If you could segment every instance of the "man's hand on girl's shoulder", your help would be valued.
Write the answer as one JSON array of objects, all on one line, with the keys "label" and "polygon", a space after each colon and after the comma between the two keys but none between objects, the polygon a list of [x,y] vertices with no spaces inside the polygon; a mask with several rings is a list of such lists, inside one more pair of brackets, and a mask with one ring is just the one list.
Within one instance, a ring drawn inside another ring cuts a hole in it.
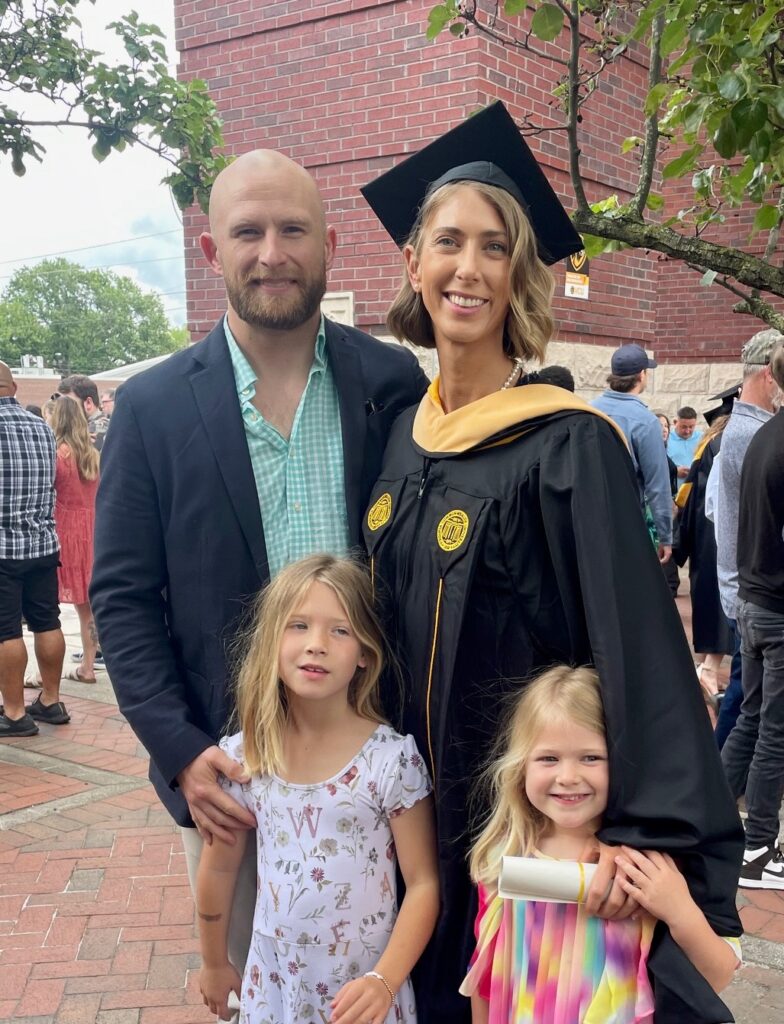
[{"label": "man's hand on girl's shoulder", "polygon": [[216,836],[232,846],[235,841],[234,831],[256,827],[256,821],[253,815],[230,796],[220,785],[218,781],[220,774],[234,782],[247,782],[250,778],[240,765],[216,745],[207,748],[183,769],[176,778],[188,805],[190,813],[196,827],[203,839],[209,845]]}]

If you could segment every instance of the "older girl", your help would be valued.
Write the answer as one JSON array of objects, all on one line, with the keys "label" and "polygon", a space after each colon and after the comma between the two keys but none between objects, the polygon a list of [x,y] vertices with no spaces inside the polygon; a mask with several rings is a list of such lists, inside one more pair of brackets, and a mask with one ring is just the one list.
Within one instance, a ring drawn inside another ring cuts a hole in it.
[{"label": "older girl", "polygon": [[[408,976],[431,934],[439,905],[430,787],[426,769],[411,737],[400,736],[382,720],[377,683],[383,666],[384,641],[373,610],[369,579],[355,563],[320,554],[285,568],[262,595],[257,621],[239,676],[238,715],[241,731],[220,744],[252,776],[249,784],[226,783],[226,789],[257,818],[258,890],[251,947],[242,982],[227,957],[226,936],[234,886],[248,833],[239,832],[234,846],[217,839],[202,852],[197,881],[197,909],[203,961],[201,988],[206,1005],[227,1018],[229,992],[241,993],[240,1024],[416,1024],[416,1010]],[[398,914],[396,897],[396,862],[407,886]]]}]

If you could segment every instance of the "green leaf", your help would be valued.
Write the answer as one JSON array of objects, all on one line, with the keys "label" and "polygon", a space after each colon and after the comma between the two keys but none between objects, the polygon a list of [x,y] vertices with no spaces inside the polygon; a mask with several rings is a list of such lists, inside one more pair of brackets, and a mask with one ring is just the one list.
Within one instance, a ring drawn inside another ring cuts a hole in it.
[{"label": "green leaf", "polygon": [[784,119],[784,88],[780,87],[777,87],[773,95],[772,103],[778,116],[782,119]]},{"label": "green leaf", "polygon": [[103,138],[99,137],[92,147],[92,156],[99,162],[103,162],[109,154],[112,148],[107,144]]},{"label": "green leaf", "polygon": [[689,102],[683,109],[682,113],[684,130],[688,133],[695,134],[699,131],[710,102],[709,97],[701,97],[699,100]]},{"label": "green leaf", "polygon": [[767,123],[768,115],[768,106],[761,100],[751,100],[747,98],[734,105],[730,112],[731,116],[736,128],[737,138],[737,146],[739,150],[745,150],[754,134]]},{"label": "green leaf", "polygon": [[12,168],[14,175],[21,177],[25,175],[26,170],[21,153],[14,149],[12,156]]},{"label": "green leaf", "polygon": [[621,147],[621,152],[625,154],[629,152],[641,144],[642,140],[640,137],[634,136],[625,137]]},{"label": "green leaf", "polygon": [[720,95],[725,99],[731,102],[734,102],[742,98],[746,93],[746,84],[743,79],[739,75],[732,71],[726,71],[718,78],[717,87]]},{"label": "green leaf", "polygon": [[694,191],[701,196],[706,196],[710,194],[714,170],[714,166],[701,169],[693,175],[691,184]]},{"label": "green leaf", "polygon": [[760,42],[766,34],[768,29],[779,16],[781,12],[781,6],[778,4],[772,4],[766,12],[756,19],[749,33],[749,37],[752,43],[756,44]]},{"label": "green leaf", "polygon": [[680,177],[693,168],[698,154],[702,151],[702,146],[695,146],[686,150],[679,156],[665,165],[662,171],[662,178],[667,179]]},{"label": "green leaf", "polygon": [[765,162],[768,158],[770,151],[771,140],[766,128],[754,134],[748,146],[748,151],[754,162],[760,164]]},{"label": "green leaf", "polygon": [[660,46],[660,52],[662,56],[667,56],[677,49],[681,46],[686,37],[688,27],[686,22],[680,18],[667,24],[662,34]]},{"label": "green leaf", "polygon": [[592,235],[584,234],[580,237],[582,237],[585,253],[588,260],[592,260],[603,253],[609,250],[610,246],[611,240]]},{"label": "green leaf", "polygon": [[504,7],[504,13],[508,16],[513,16],[523,13],[527,7],[527,0],[505,0]]},{"label": "green leaf", "polygon": [[449,30],[452,35],[459,38],[466,32],[466,25],[462,22],[455,22],[449,26]]},{"label": "green leaf", "polygon": [[562,30],[564,21],[564,11],[553,3],[543,3],[536,11],[531,22],[531,31],[540,40],[549,42],[555,40]]},{"label": "green leaf", "polygon": [[715,37],[720,37],[724,24],[725,12],[713,10],[705,18],[695,24],[691,31],[691,36],[694,41],[698,43],[703,43],[714,40]]},{"label": "green leaf", "polygon": [[428,26],[426,32],[426,38],[430,40],[434,39],[446,26],[451,19],[450,13],[448,9],[445,5],[437,5],[430,10],[428,17]]},{"label": "green leaf", "polygon": [[664,198],[661,194],[650,192],[646,202],[646,207],[654,211],[657,211],[663,208],[664,204]]},{"label": "green leaf", "polygon": [[726,114],[722,119],[712,139],[714,147],[719,155],[727,159],[729,159],[734,156],[737,150],[737,134],[734,122],[730,114]]},{"label": "green leaf", "polygon": [[595,213],[608,214],[612,215],[620,210],[620,203],[617,195],[613,194],[603,200],[600,200],[590,204],[591,211]]},{"label": "green leaf", "polygon": [[777,226],[779,222],[779,213],[777,207],[767,204],[760,207],[756,212],[753,224],[753,231],[765,230],[769,230]]},{"label": "green leaf", "polygon": [[644,106],[644,112],[646,116],[651,116],[656,113],[659,107],[663,101],[668,91],[669,87],[667,83],[661,82],[653,87],[649,92],[646,98]]}]

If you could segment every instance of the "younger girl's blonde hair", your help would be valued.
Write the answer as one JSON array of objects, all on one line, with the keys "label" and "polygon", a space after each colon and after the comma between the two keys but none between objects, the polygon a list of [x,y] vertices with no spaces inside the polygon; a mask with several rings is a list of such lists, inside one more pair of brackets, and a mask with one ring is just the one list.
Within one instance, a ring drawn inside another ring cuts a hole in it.
[{"label": "younger girl's blonde hair", "polygon": [[62,397],[54,403],[49,424],[55,435],[57,445],[66,444],[70,450],[77,466],[79,474],[83,480],[91,481],[97,479],[99,472],[99,455],[91,442],[86,417],[80,402],[72,398]]},{"label": "younger girl's blonde hair", "polygon": [[[532,227],[520,204],[504,189],[481,182],[459,181],[445,184],[426,197],[408,242],[417,257],[421,257],[427,227],[433,215],[460,188],[471,187],[494,207],[503,222],[510,246],[510,303],[504,330],[503,348],[508,356],[543,362],[547,345],[555,331],[551,306],[554,289],[554,276],[538,255],[536,237]],[[421,347],[434,348],[435,344],[432,322],[421,295],[412,288],[408,275],[404,272],[402,283],[387,315],[387,325],[395,337]]]},{"label": "younger girl's blonde hair", "polygon": [[358,715],[372,721],[383,722],[378,685],[385,658],[385,641],[373,604],[372,588],[368,574],[358,562],[319,553],[285,567],[260,595],[253,611],[253,626],[240,644],[241,664],[237,678],[237,719],[242,732],[245,765],[250,774],[270,774],[280,771],[283,759],[283,741],[287,715],[286,691],[279,675],[279,655],[283,634],[288,620],[313,583],[320,582],[332,588],[341,604],[351,627],[361,646],[366,664],[364,668],[358,667],[348,689],[348,703]]},{"label": "younger girl's blonde hair", "polygon": [[502,752],[485,773],[491,811],[470,855],[470,872],[474,881],[490,886],[498,880],[503,855],[524,856],[531,854],[547,824],[545,816],[529,803],[525,790],[525,772],[528,759],[543,729],[549,724],[570,721],[605,737],[605,726],[598,674],[591,668],[560,665],[546,671],[526,686],[516,704],[500,741],[499,748]]}]

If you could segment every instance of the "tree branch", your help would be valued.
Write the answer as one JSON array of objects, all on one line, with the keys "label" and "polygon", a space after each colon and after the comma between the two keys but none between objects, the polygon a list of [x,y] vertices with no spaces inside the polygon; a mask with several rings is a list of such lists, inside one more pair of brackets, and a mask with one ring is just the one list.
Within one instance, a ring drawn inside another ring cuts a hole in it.
[{"label": "tree branch", "polygon": [[465,10],[461,15],[462,20],[472,25],[477,32],[504,46],[508,46],[519,50],[523,50],[546,61],[567,67],[568,61],[553,54],[539,50],[530,43],[530,32],[526,34],[525,39],[516,39],[484,24],[477,18],[475,7],[471,10]]},{"label": "tree branch", "polygon": [[[641,219],[650,193],[657,156],[659,135],[658,120],[658,108],[646,119],[645,136],[639,182],[629,206],[631,213]],[[665,22],[663,10],[656,17],[653,24],[650,47],[650,58],[648,82],[650,91],[661,79],[662,61],[660,50],[660,45]]]},{"label": "tree branch", "polygon": [[578,208],[571,219],[579,232],[622,242],[635,248],[650,249],[687,263],[694,264],[702,270],[713,270],[750,287],[784,297],[784,268],[775,267],[760,258],[731,247],[723,246],[698,238],[681,235],[668,227],[647,222],[628,216],[610,217],[595,213],[589,209]]},{"label": "tree branch", "polygon": [[[784,334],[784,315],[775,310],[769,303],[762,300],[756,294],[746,292],[732,283],[725,275],[715,277],[714,282],[741,300],[733,306],[733,312],[746,315],[752,315],[762,320],[778,330]],[[699,273],[704,273],[704,268],[688,262],[686,266]]]},{"label": "tree branch", "polygon": [[582,180],[580,165],[579,133],[580,85],[580,67],[579,62],[581,42],[579,27],[580,10],[578,0],[571,0],[571,10],[568,17],[569,21],[570,54],[568,64],[568,78],[569,94],[567,116],[567,134],[569,145],[569,165],[570,177],[577,202],[578,212],[591,212]]},{"label": "tree branch", "polygon": [[130,144],[137,144],[159,156],[172,165],[176,167],[179,163],[175,154],[167,152],[163,143],[157,144],[147,141],[140,135],[131,130],[112,123],[93,121],[70,121],[71,110],[65,119],[55,120],[35,120],[16,118],[6,118],[0,117],[0,126],[19,127],[71,127],[96,132],[102,131],[120,133]]}]

